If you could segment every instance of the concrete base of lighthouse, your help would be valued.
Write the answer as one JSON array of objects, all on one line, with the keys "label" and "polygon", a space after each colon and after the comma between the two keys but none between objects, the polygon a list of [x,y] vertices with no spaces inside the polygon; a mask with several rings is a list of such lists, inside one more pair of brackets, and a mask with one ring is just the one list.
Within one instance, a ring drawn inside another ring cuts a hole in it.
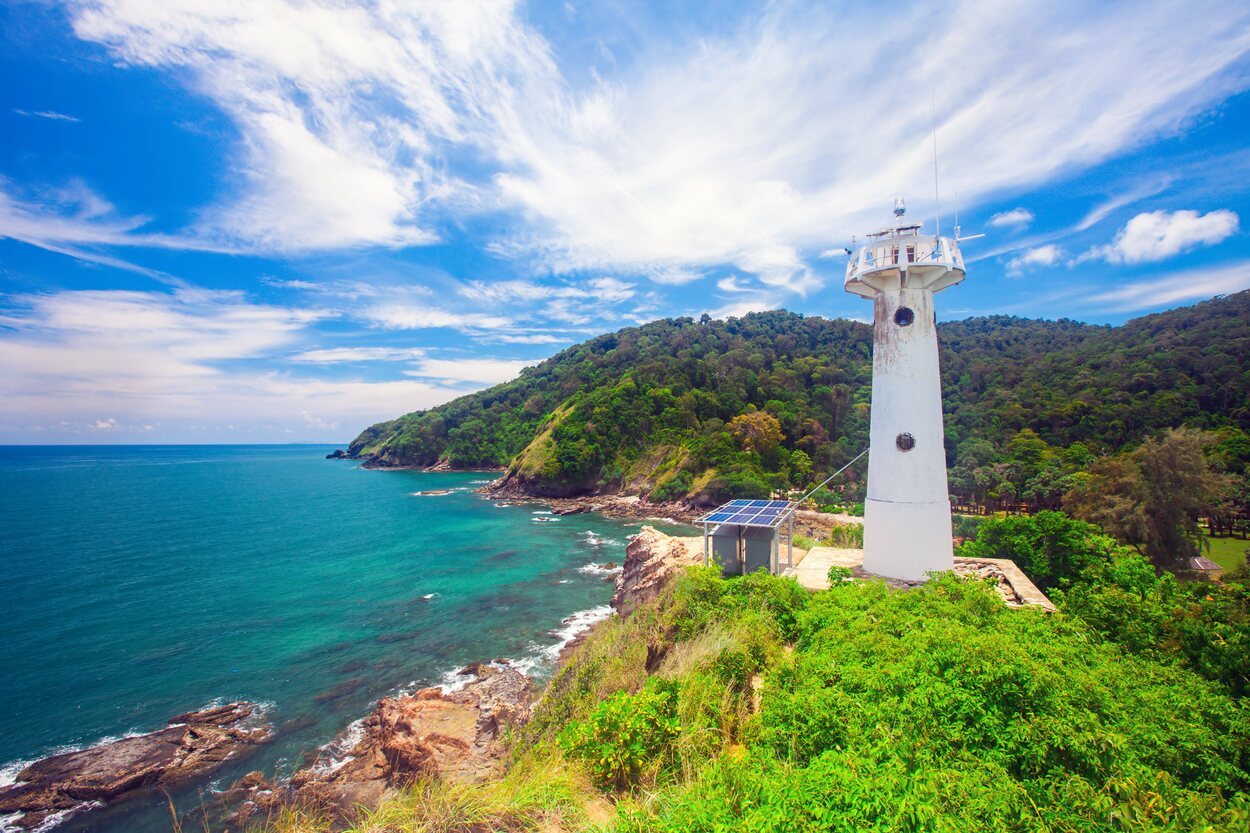
[{"label": "concrete base of lighthouse", "polygon": [[954,567],[950,500],[926,503],[904,503],[869,499],[865,503],[865,531],[863,568],[866,572],[911,581],[925,581],[929,572],[948,571]]}]

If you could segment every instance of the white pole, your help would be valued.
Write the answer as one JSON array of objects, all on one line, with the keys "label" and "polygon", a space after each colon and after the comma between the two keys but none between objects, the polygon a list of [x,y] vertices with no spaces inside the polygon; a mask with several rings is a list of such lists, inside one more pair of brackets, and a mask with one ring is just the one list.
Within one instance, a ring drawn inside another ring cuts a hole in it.
[{"label": "white pole", "polygon": [[788,540],[788,549],[787,562],[792,572],[794,566],[793,557],[793,514],[792,512],[787,516]]}]

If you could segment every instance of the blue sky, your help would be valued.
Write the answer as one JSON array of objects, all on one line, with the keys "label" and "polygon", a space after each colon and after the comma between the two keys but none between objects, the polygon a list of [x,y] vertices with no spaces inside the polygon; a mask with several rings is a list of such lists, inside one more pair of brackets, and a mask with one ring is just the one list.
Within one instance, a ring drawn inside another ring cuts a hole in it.
[{"label": "blue sky", "polygon": [[987,236],[965,244],[969,279],[938,297],[941,318],[1000,313],[1111,323],[1250,287],[1250,7],[1243,2],[1027,3],[633,3],[381,2],[352,4],[307,0],[97,0],[57,4],[16,0],[0,7],[0,442],[344,442],[366,425],[482,388],[591,335],[661,317],[771,309],[866,319],[867,303],[842,291],[842,245],[885,222],[896,193],[930,229],[935,215],[932,125],[936,120],[942,223]]}]

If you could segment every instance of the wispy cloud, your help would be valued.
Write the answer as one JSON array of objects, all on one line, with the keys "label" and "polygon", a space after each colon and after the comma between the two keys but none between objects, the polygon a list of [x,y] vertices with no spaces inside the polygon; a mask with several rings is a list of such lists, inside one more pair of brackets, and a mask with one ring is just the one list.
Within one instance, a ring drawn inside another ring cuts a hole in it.
[{"label": "wispy cloud", "polygon": [[393,330],[411,330],[444,328],[459,330],[470,330],[511,327],[513,320],[507,317],[487,314],[458,312],[426,305],[387,303],[362,308],[355,314],[373,326]]},{"label": "wispy cloud", "polygon": [[463,359],[426,359],[421,361],[413,369],[405,371],[405,375],[422,378],[434,379],[442,382],[454,384],[469,382],[481,384],[494,384],[508,381],[514,378],[527,366],[537,362],[505,359],[479,358],[465,358]]},{"label": "wispy cloud", "polygon": [[75,123],[81,122],[80,118],[70,115],[50,110],[34,111],[30,111],[14,108],[13,112],[19,115],[27,117],[35,117],[48,120]]},{"label": "wispy cloud", "polygon": [[1224,266],[1186,270],[1148,279],[1130,282],[1090,296],[1088,300],[1092,306],[1116,312],[1135,312],[1166,307],[1186,302],[1206,299],[1216,295],[1232,293],[1250,288],[1250,260],[1242,260]]},{"label": "wispy cloud", "polygon": [[386,361],[406,361],[416,359],[425,355],[427,351],[423,348],[401,348],[366,346],[317,349],[301,352],[291,357],[292,361],[317,364],[329,364]]}]

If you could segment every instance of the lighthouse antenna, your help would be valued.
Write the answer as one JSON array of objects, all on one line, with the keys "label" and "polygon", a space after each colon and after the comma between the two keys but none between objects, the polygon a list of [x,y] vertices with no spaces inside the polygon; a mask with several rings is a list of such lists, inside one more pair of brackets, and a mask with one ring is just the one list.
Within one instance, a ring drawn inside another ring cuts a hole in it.
[{"label": "lighthouse antenna", "polygon": [[935,96],[931,90],[931,110],[932,132],[934,175],[936,223],[935,224],[935,236],[940,236],[941,232],[940,225],[940,200],[938,180],[938,149],[936,135],[936,119]]}]

